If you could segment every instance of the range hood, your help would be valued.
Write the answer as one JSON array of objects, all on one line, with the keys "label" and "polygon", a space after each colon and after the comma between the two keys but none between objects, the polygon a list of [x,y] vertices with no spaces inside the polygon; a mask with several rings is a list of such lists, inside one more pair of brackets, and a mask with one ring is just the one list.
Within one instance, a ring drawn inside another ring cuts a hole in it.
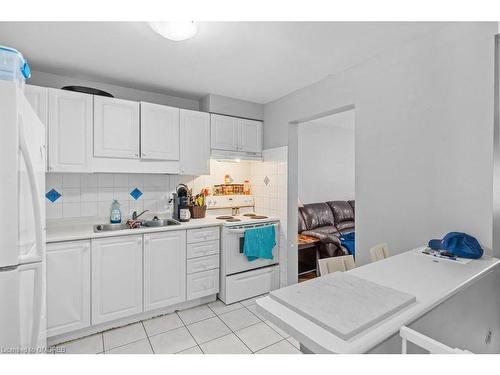
[{"label": "range hood", "polygon": [[214,159],[218,161],[229,161],[236,162],[240,161],[263,162],[262,153],[246,152],[232,151],[216,150],[211,150],[211,159]]}]

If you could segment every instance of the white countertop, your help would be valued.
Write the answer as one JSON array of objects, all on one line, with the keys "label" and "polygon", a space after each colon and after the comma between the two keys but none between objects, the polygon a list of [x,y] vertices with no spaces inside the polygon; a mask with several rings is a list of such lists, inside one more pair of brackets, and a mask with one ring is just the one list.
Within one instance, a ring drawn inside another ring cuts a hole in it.
[{"label": "white countertop", "polygon": [[179,225],[174,225],[165,227],[147,228],[130,229],[95,233],[93,229],[94,225],[107,222],[101,218],[86,218],[64,219],[50,220],[47,222],[46,235],[46,243],[98,238],[120,236],[148,233],[181,230],[214,226],[223,226],[223,221],[215,219],[215,217],[210,216],[202,219],[192,219],[188,222],[183,222]]},{"label": "white countertop", "polygon": [[[318,353],[362,353],[366,352],[399,331],[400,327],[414,321],[441,303],[497,267],[500,263],[499,259],[485,256],[478,260],[474,260],[466,264],[445,260],[437,259],[420,253],[416,250],[411,250],[404,253],[348,271],[348,273],[363,279],[416,296],[416,302],[376,324],[370,327],[348,340],[344,340],[280,303],[270,297],[265,297],[256,301],[261,313],[272,322],[291,335],[313,352]],[[335,308],[335,301],[331,301],[331,309]]]}]

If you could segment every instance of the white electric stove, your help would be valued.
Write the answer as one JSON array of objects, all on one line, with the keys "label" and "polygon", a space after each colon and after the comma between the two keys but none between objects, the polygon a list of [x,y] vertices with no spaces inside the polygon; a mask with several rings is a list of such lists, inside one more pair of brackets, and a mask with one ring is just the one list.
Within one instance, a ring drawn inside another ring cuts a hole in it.
[{"label": "white electric stove", "polygon": [[[242,196],[223,196],[207,197],[207,214],[223,222],[221,244],[220,280],[221,278],[219,297],[224,303],[229,304],[270,292],[272,290],[279,288],[279,218],[254,213],[254,200],[252,196]],[[243,253],[244,240],[244,234],[247,229],[271,225],[275,226],[276,237],[273,252],[273,259],[260,259],[249,261]]]}]

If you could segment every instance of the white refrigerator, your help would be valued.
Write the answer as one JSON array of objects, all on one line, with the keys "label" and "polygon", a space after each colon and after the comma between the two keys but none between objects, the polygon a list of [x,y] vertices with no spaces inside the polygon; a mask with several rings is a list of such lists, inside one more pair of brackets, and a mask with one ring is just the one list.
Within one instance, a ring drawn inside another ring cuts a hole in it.
[{"label": "white refrigerator", "polygon": [[45,127],[35,113],[17,83],[0,80],[0,271],[0,353],[41,353],[46,349],[46,305],[45,250],[45,215],[44,192],[45,188],[46,134]]}]

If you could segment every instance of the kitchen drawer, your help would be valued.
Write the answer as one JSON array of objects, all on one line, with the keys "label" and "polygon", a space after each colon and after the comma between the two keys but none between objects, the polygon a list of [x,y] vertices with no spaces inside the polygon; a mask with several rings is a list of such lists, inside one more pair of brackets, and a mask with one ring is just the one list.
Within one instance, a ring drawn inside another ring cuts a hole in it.
[{"label": "kitchen drawer", "polygon": [[213,227],[194,229],[187,230],[187,243],[194,243],[201,242],[205,241],[218,240],[220,231],[219,226]]},{"label": "kitchen drawer", "polygon": [[219,269],[211,270],[188,275],[187,276],[187,300],[190,300],[210,295],[215,294],[219,291]]},{"label": "kitchen drawer", "polygon": [[279,288],[279,266],[276,265],[246,272],[226,277],[225,282],[225,288],[219,297],[227,304],[229,304],[263,294]]},{"label": "kitchen drawer", "polygon": [[219,240],[215,240],[211,241],[206,241],[206,242],[187,244],[187,259],[197,258],[210,255],[214,255],[219,253],[219,246],[220,248]]},{"label": "kitchen drawer", "polygon": [[209,256],[192,259],[187,260],[187,274],[191,274],[195,273],[214,269],[219,268],[219,254]]}]

